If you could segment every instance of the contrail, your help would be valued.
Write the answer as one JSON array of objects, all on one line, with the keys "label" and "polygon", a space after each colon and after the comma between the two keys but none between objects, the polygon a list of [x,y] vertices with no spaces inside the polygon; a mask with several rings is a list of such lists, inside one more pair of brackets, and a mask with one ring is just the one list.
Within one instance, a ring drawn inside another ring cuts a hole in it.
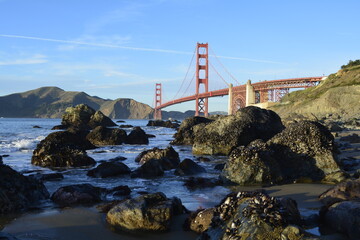
[{"label": "contrail", "polygon": [[[81,45],[94,46],[101,47],[114,48],[132,50],[138,51],[157,52],[164,53],[179,54],[192,55],[193,53],[194,52],[189,52],[173,50],[161,49],[145,48],[135,47],[131,47],[109,44],[97,43],[93,43],[78,41],[65,40],[57,39],[45,38],[28,36],[14,35],[0,34],[0,37],[25,39],[42,41],[55,42],[73,44]],[[280,64],[284,64],[284,63],[266,60],[262,60],[245,58],[235,57],[221,56],[217,56],[218,58],[229,59],[246,61],[253,62],[265,63]],[[214,55],[209,55],[212,56]]]}]

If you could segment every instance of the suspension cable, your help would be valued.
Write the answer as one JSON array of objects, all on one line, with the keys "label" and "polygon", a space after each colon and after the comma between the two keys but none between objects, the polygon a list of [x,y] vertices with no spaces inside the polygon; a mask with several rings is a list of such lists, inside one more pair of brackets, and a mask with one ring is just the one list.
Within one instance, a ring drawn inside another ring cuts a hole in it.
[{"label": "suspension cable", "polygon": [[210,45],[210,51],[211,51],[213,56],[215,56],[215,58],[220,64],[229,75],[232,79],[236,81],[239,86],[240,84],[234,76],[233,78],[233,76],[225,67],[218,58],[212,49]]},{"label": "suspension cable", "polygon": [[228,87],[229,85],[229,84],[218,72],[211,63],[209,60],[210,67],[217,73],[217,74],[223,81]]}]

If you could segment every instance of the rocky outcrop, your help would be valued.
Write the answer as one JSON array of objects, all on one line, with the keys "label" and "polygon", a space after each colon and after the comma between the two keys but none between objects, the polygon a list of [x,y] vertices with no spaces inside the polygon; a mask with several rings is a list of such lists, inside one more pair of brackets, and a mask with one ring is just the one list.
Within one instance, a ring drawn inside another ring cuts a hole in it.
[{"label": "rocky outcrop", "polygon": [[345,182],[339,184],[329,189],[325,192],[320,195],[319,198],[322,203],[326,206],[330,206],[335,203],[343,201],[360,201],[360,179],[355,179],[357,180],[349,180]]},{"label": "rocky outcrop", "polygon": [[[253,142],[246,147],[239,147],[232,151],[228,160],[222,173],[222,177],[226,180],[240,184],[261,184],[284,183],[298,181],[305,179],[312,181],[320,181],[329,176],[340,171],[334,155],[335,150],[334,139],[329,130],[317,122],[304,121],[296,123],[290,124],[285,130],[275,136],[265,143],[259,140]],[[328,177],[326,181],[332,181]]]},{"label": "rocky outcrop", "polygon": [[93,129],[97,127],[98,126],[109,127],[113,126],[117,126],[111,119],[107,117],[101,112],[100,111],[96,111],[90,107],[84,104],[80,104],[74,107],[70,107],[66,109],[64,114],[62,117],[62,125],[66,126],[67,127],[76,127],[82,129]]},{"label": "rocky outcrop", "polygon": [[49,194],[46,188],[41,182],[34,179],[30,177],[27,177],[17,172],[10,167],[4,164],[0,164],[0,214],[3,214],[21,211],[34,206],[41,201],[49,198]]},{"label": "rocky outcrop", "polygon": [[144,131],[144,130],[139,127],[134,127],[132,131],[130,132],[125,141],[126,144],[148,144],[149,142],[147,134]]},{"label": "rocky outcrop", "polygon": [[155,159],[160,160],[162,167],[166,170],[172,169],[177,167],[180,162],[179,155],[171,146],[164,149],[160,149],[156,147],[152,149],[141,152],[135,159],[135,161],[141,163],[139,164],[143,164],[145,163],[151,159]]},{"label": "rocky outcrop", "polygon": [[[305,239],[312,236],[298,227],[300,215],[295,202],[290,199],[279,199],[271,197],[264,193],[256,192],[239,192],[230,194],[217,206],[211,209],[200,211],[192,221],[191,228],[198,232],[202,232],[200,239],[279,239]],[[208,222],[211,218],[211,223]]]},{"label": "rocky outcrop", "polygon": [[112,177],[125,174],[130,174],[131,171],[129,167],[124,164],[120,162],[104,162],[106,163],[102,163],[95,168],[91,170],[88,171],[87,175],[91,177],[103,178]]},{"label": "rocky outcrop", "polygon": [[164,175],[164,170],[162,166],[162,162],[160,160],[156,159],[151,159],[147,161],[141,166],[131,173],[131,177],[134,178],[151,178],[158,177]]},{"label": "rocky outcrop", "polygon": [[239,146],[245,146],[257,139],[261,139],[265,141],[269,139],[284,129],[280,117],[275,112],[255,107],[247,107],[239,110],[235,115],[222,117],[218,118],[212,122],[205,125],[197,125],[193,127],[194,136],[193,153],[198,154],[209,154],[213,155],[216,154],[227,155],[235,148]]},{"label": "rocky outcrop", "polygon": [[148,124],[146,125],[149,126],[156,126],[170,128],[178,128],[180,125],[177,123],[175,123],[169,120],[165,121],[161,120],[149,120]]},{"label": "rocky outcrop", "polygon": [[89,133],[86,137],[86,139],[90,141],[93,144],[98,146],[111,145],[120,145],[125,142],[127,135],[125,131],[121,129],[107,128],[102,126],[98,126]]},{"label": "rocky outcrop", "polygon": [[107,222],[112,226],[119,229],[127,231],[150,231],[154,232],[170,230],[171,222],[174,215],[177,215],[183,212],[183,208],[180,199],[176,198],[169,199],[162,193],[156,193],[152,194],[148,194],[132,199],[125,200],[114,207],[107,213],[106,218]]},{"label": "rocky outcrop", "polygon": [[51,197],[51,200],[63,207],[68,206],[70,206],[80,204],[92,204],[97,203],[101,201],[101,197],[102,189],[97,187],[95,187],[89,184],[78,184],[76,185],[72,185],[61,187],[54,192]]},{"label": "rocky outcrop", "polygon": [[85,137],[88,132],[74,129],[70,129],[69,131],[65,131],[55,132],[50,134],[43,140],[39,143],[33,153],[31,161],[32,164],[44,167],[73,167],[90,166],[95,164],[95,160],[94,160],[86,154],[85,150],[95,148]]},{"label": "rocky outcrop", "polygon": [[184,159],[179,165],[175,171],[175,175],[183,176],[188,175],[193,175],[202,173],[206,172],[205,168],[204,168],[196,163],[190,159]]},{"label": "rocky outcrop", "polygon": [[212,188],[223,184],[221,180],[217,179],[200,177],[188,177],[190,178],[186,179],[184,185],[191,190],[199,189],[204,188]]},{"label": "rocky outcrop", "polygon": [[213,120],[207,118],[201,117],[195,116],[197,117],[192,117],[188,118],[183,121],[182,122],[177,132],[174,136],[175,139],[171,142],[171,144],[176,145],[192,145],[195,136],[194,135],[193,127],[200,124],[204,125],[213,121]]}]

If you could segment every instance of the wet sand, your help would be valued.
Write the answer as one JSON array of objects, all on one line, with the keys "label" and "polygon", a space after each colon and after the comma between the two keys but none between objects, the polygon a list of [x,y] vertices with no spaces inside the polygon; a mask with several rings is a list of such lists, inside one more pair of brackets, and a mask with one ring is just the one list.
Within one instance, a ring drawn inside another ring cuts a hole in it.
[{"label": "wet sand", "polygon": [[[186,232],[182,230],[182,225],[185,219],[185,215],[176,218],[173,223],[171,231],[166,233],[154,234],[145,233],[141,234],[132,234],[112,231],[105,221],[105,214],[99,213],[95,208],[78,207],[59,210],[45,210],[35,213],[29,213],[17,218],[5,226],[3,232],[12,234],[19,238],[28,240],[77,239],[86,239],[90,240],[101,239],[122,239],[126,240],[145,239],[197,239],[197,234],[190,232]],[[321,205],[317,199],[318,195],[326,190],[331,186],[320,184],[288,184],[290,185],[272,186],[264,189],[272,196],[279,197],[291,197],[297,201],[300,211],[306,215],[308,211],[313,213],[318,211]],[[259,187],[238,187],[237,190],[252,190],[259,189]]]}]

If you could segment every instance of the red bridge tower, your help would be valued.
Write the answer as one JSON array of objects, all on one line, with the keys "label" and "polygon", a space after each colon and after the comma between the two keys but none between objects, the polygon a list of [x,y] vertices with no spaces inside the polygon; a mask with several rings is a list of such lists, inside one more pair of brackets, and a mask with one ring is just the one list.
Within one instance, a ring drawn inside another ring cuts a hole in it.
[{"label": "red bridge tower", "polygon": [[154,115],[154,119],[159,120],[163,119],[162,118],[162,115],[161,110],[162,109],[158,108],[162,103],[162,94],[161,83],[156,83],[155,96],[155,102]]},{"label": "red bridge tower", "polygon": [[199,98],[200,88],[203,86],[201,93],[205,93],[208,92],[208,43],[197,43],[196,58],[196,111],[195,116],[204,115],[206,118],[208,115],[208,98]]}]

